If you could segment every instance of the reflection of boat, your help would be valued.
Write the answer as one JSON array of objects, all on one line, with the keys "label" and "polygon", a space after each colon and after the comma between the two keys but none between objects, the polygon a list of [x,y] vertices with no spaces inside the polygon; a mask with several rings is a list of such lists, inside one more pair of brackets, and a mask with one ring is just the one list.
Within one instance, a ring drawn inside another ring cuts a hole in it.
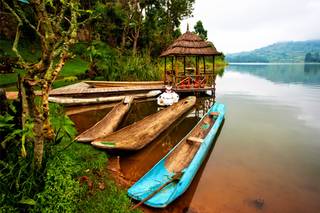
[{"label": "reflection of boat", "polygon": [[216,103],[208,112],[188,134],[185,138],[180,141],[175,147],[146,174],[131,187],[128,191],[129,196],[150,206],[160,208],[165,207],[186,191],[192,181],[208,152],[219,128],[224,118],[224,105]]},{"label": "reflection of boat", "polygon": [[166,91],[159,96],[157,98],[157,104],[160,106],[169,106],[173,104],[178,102],[179,100],[179,95],[170,89],[172,89],[172,87],[170,86],[166,86]]},{"label": "reflection of boat", "polygon": [[92,145],[99,148],[108,149],[136,150],[140,149],[142,148],[153,140],[158,136],[173,123],[182,115],[194,106],[196,101],[196,97],[190,96],[176,103],[171,106],[160,111],[154,114],[150,115],[143,119],[118,131],[111,134],[106,137],[97,139],[92,142]]},{"label": "reflection of boat", "polygon": [[87,130],[76,137],[76,140],[80,142],[90,142],[100,137],[104,137],[111,133],[115,131],[118,126],[127,112],[129,111],[132,101],[133,103],[133,98],[132,96],[128,96],[124,98],[123,102],[120,103],[115,106],[114,107],[105,117],[93,126]]}]

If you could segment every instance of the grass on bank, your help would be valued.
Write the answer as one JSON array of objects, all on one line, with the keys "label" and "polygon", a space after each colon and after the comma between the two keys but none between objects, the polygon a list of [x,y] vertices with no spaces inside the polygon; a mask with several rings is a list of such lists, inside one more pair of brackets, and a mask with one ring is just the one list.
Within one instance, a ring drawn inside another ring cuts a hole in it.
[{"label": "grass on bank", "polygon": [[25,154],[22,158],[22,145],[21,138],[32,138],[32,122],[25,125],[25,131],[21,132],[18,125],[13,123],[19,123],[17,119],[19,113],[11,103],[9,112],[0,115],[1,126],[0,137],[7,141],[4,147],[0,147],[1,156],[0,161],[0,212],[139,212],[138,210],[134,211],[129,211],[132,204],[125,191],[117,187],[108,174],[107,169],[108,157],[106,152],[94,148],[90,145],[77,143],[72,141],[77,133],[73,123],[64,113],[63,108],[56,104],[50,104],[50,119],[56,134],[55,140],[45,143],[44,152],[43,168],[39,172],[32,167],[33,155],[33,147],[30,140],[25,141]]},{"label": "grass on bank", "polygon": [[[125,191],[118,188],[108,175],[106,168],[108,160],[106,153],[96,149],[89,145],[81,144],[74,142],[73,144],[53,158],[53,159],[48,162],[47,176],[45,182],[45,190],[37,195],[38,207],[39,210],[47,212],[133,212],[140,212],[138,211],[130,211],[131,203]],[[62,143],[58,148],[62,148],[71,142]],[[90,186],[92,180],[92,187]]]},{"label": "grass on bank", "polygon": [[[130,211],[131,203],[125,191],[117,187],[108,174],[107,169],[108,157],[106,152],[94,148],[91,145],[74,142],[70,142],[70,140],[65,140],[55,147],[55,154],[53,158],[48,161],[47,168],[47,175],[45,181],[45,186],[44,191],[37,195],[37,202],[40,208],[35,208],[42,211],[49,212],[113,212],[117,213],[136,212],[140,210]],[[55,111],[52,117],[52,122],[54,126],[61,126],[73,123],[61,110],[63,109],[55,104],[50,105]],[[74,127],[66,131],[70,134],[75,135]],[[61,119],[61,115],[63,115],[64,119]]]}]

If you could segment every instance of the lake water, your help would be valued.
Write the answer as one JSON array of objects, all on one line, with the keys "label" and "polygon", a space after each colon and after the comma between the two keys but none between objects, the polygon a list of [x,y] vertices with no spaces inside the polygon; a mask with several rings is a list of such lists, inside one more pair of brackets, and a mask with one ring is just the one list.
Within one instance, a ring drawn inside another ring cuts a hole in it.
[{"label": "lake water", "polygon": [[[167,208],[156,212],[302,212],[319,212],[320,206],[320,65],[287,64],[279,65],[275,64],[267,65],[263,64],[255,65],[231,65],[226,68],[222,75],[216,78],[216,101],[225,104],[227,111],[225,121],[215,144],[192,184],[186,193]],[[199,100],[196,111],[191,112],[180,119],[168,130],[157,139],[145,148],[137,152],[120,154],[120,163],[123,174],[132,181],[136,181],[160,159],[193,127],[213,101],[210,97]],[[104,116],[109,109],[97,110],[71,116],[80,132],[87,128]],[[122,127],[158,110],[154,100],[135,104]],[[146,211],[156,211],[150,208],[145,208]]]}]

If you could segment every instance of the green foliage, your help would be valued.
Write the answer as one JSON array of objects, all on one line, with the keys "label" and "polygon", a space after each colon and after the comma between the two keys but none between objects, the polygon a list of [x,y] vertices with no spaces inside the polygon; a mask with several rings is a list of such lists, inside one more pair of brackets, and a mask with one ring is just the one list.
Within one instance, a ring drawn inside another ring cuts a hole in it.
[{"label": "green foliage", "polygon": [[98,34],[101,40],[104,41],[108,42],[109,46],[115,47],[119,46],[121,42],[121,36],[123,31],[123,27],[126,17],[125,12],[122,8],[120,3],[113,3],[105,4],[101,2],[97,2],[95,8],[94,13],[99,14],[98,18],[94,20],[92,24],[96,25],[95,30],[95,34]]},{"label": "green foliage", "polygon": [[161,80],[161,71],[159,64],[152,63],[151,58],[146,55],[143,56],[127,57],[122,58],[122,63],[121,65],[122,67],[120,75],[120,80]]},{"label": "green foliage", "polygon": [[313,53],[310,52],[306,54],[304,62],[309,63],[320,63],[320,56],[319,52]]},{"label": "green foliage", "polygon": [[[88,43],[80,43],[73,48],[73,53],[77,56],[67,61],[60,74],[58,80],[55,81],[53,87],[55,88],[68,85],[76,82],[76,76],[85,72],[88,68],[89,62],[81,58],[81,57],[88,47]],[[26,72],[20,69],[15,69],[15,73],[4,74],[0,74],[0,87],[4,87],[13,86],[8,90],[17,90],[16,86],[17,78],[17,74],[21,74],[22,77]],[[13,55],[10,42],[5,40],[0,40],[1,47],[4,52],[8,52]],[[35,49],[37,55],[40,49]],[[23,51],[24,49],[23,47],[21,52],[26,52],[28,51]],[[27,46],[23,42],[23,46]],[[73,76],[73,79],[69,78]],[[33,55],[29,53],[28,54]],[[63,77],[63,79],[60,78]]]},{"label": "green foliage", "polygon": [[92,63],[91,67],[97,70],[97,74],[103,76],[105,81],[106,80],[157,80],[161,79],[161,71],[158,64],[152,62],[151,57],[146,54],[141,56],[139,55],[133,56],[129,56],[123,55],[119,52],[114,49],[109,47],[106,43],[99,41],[94,41],[87,49],[85,55]]},{"label": "green foliage", "polygon": [[199,20],[194,27],[195,33],[197,33],[202,39],[207,40],[207,30],[205,30],[203,26],[202,21]]},{"label": "green foliage", "polygon": [[82,190],[78,182],[75,178],[75,174],[79,169],[80,166],[70,157],[60,154],[48,162],[47,167],[47,171],[45,179],[45,188],[41,193],[37,194],[36,199],[37,203],[34,211],[49,212],[74,212],[77,208],[77,202],[78,204],[83,188]]},{"label": "green foliage", "polygon": [[88,69],[89,63],[88,61],[84,60],[79,57],[75,57],[75,58],[68,60],[62,69],[60,75],[58,76],[63,77],[65,77],[76,76],[83,73]]},{"label": "green foliage", "polygon": [[74,124],[70,118],[66,115],[64,114],[64,110],[60,105],[56,104],[50,104],[50,122],[52,126],[55,131],[56,135],[56,137],[68,137],[68,140],[71,140],[76,136],[77,132],[75,128],[74,129]]},{"label": "green foliage", "polygon": [[[50,189],[55,188],[50,183],[51,178],[50,174],[55,175],[55,177],[59,178],[59,173],[55,173],[52,169],[52,173],[48,170],[49,179],[45,179],[47,168],[51,168],[51,158],[58,152],[54,147],[63,140],[67,140],[70,141],[76,134],[72,121],[63,114],[61,108],[54,104],[51,109],[51,119],[56,135],[55,141],[50,142],[46,142],[44,152],[45,156],[44,161],[49,163],[44,165],[42,170],[35,170],[33,163],[33,123],[29,120],[25,123],[23,130],[19,125],[19,119],[20,111],[11,106],[9,112],[3,116],[0,116],[0,124],[1,128],[0,135],[1,139],[0,180],[0,186],[1,198],[0,202],[1,206],[6,206],[7,210],[11,209],[30,210],[43,203],[38,198],[38,193],[43,190],[44,185]],[[67,178],[62,178],[60,183],[57,178],[53,180],[61,188],[70,184],[64,181],[68,180],[68,176]],[[67,189],[60,189],[63,191],[67,191]],[[58,191],[57,186],[54,191]],[[45,185],[45,181],[49,183]],[[54,169],[55,165],[52,168]]]},{"label": "green foliage", "polygon": [[309,40],[311,41],[287,42],[282,42],[273,44],[262,48],[247,52],[243,52],[231,54],[227,54],[226,58],[228,62],[273,62],[277,63],[280,62],[293,63],[291,62],[304,63],[305,59],[307,53],[320,52],[320,40]]},{"label": "green foliage", "polygon": [[138,210],[129,211],[130,207],[130,200],[127,195],[126,192],[116,187],[114,182],[109,180],[106,180],[106,189],[102,191],[98,191],[93,195],[89,195],[88,199],[84,200],[79,203],[79,212],[87,213],[88,212],[93,212],[91,213],[99,212],[122,213],[133,212],[131,213],[137,212],[141,212]]},{"label": "green foliage", "polygon": [[1,152],[0,159],[0,206],[4,206],[4,211],[9,211],[21,209],[27,209],[33,206],[34,202],[33,198],[37,191],[41,189],[43,181],[42,180],[42,175],[41,171],[34,171],[32,161],[33,161],[32,148],[32,130],[33,126],[32,122],[28,121],[24,124],[23,130],[19,124],[19,117],[20,111],[15,108],[13,104],[11,104],[10,109],[6,114],[0,116],[0,124],[1,128],[0,133],[1,144],[0,151]]}]

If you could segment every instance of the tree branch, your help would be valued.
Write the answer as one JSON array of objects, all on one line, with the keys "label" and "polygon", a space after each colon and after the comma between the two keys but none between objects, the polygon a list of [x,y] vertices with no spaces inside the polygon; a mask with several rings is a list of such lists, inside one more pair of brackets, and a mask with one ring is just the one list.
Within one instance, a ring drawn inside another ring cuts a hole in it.
[{"label": "tree branch", "polygon": [[31,23],[26,17],[22,9],[19,4],[18,5],[16,1],[12,1],[14,2],[14,6],[16,7],[19,14],[22,18],[25,23],[27,23],[29,27],[33,29],[40,38],[42,40],[44,40],[45,39],[43,35],[39,32],[39,28],[37,26],[37,28],[32,24]]},{"label": "tree branch", "polygon": [[3,0],[1,0],[1,1],[5,7],[6,8],[10,11],[12,15],[14,15],[18,22],[15,38],[12,48],[12,49],[15,53],[19,60],[18,62],[20,66],[25,67],[26,67],[26,64],[18,49],[18,45],[21,33],[20,28],[23,24],[22,20],[21,19],[17,13]]}]

